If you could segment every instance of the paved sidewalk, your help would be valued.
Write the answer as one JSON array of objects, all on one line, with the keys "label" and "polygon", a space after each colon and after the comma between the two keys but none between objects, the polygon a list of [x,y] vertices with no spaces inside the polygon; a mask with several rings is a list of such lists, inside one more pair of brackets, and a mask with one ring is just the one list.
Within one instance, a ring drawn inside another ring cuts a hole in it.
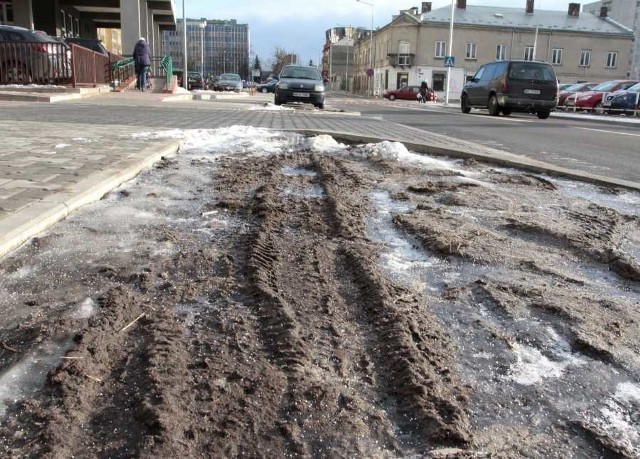
[{"label": "paved sidewalk", "polygon": [[[614,186],[620,186],[640,190],[640,183],[613,179],[555,166],[498,150],[389,122],[334,110],[275,110],[265,104],[273,98],[269,94],[246,97],[218,95],[215,100],[196,100],[190,95],[179,95],[129,91],[122,93],[104,93],[52,103],[28,102],[22,97],[17,100],[0,100],[0,129],[4,135],[3,147],[0,151],[0,258],[51,225],[64,218],[80,206],[96,200],[162,158],[176,153],[180,147],[177,140],[154,140],[133,138],[134,133],[166,129],[213,128],[241,125],[296,131],[310,134],[329,133],[341,141],[370,142],[389,140],[402,142],[411,150],[431,154],[475,158],[538,172],[544,172]],[[45,95],[39,93],[36,100],[44,100]]]}]

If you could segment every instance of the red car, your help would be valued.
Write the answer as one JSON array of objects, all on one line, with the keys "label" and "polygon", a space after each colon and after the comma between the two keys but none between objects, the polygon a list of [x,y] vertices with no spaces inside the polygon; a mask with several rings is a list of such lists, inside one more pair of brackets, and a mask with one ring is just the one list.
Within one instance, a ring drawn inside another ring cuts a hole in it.
[{"label": "red car", "polygon": [[[384,91],[383,96],[391,101],[398,99],[417,101],[417,96],[420,91],[420,86],[404,86],[400,88],[395,90],[388,90]],[[427,101],[434,100],[435,93],[430,89],[427,92]]]},{"label": "red car", "polygon": [[565,101],[565,105],[569,108],[574,107],[579,110],[592,110],[597,113],[602,113],[603,109],[602,105],[604,94],[622,89],[626,89],[638,82],[634,80],[613,80],[601,83],[594,87],[589,91],[580,94],[569,96]]},{"label": "red car", "polygon": [[576,83],[571,85],[566,88],[559,91],[558,96],[558,107],[564,107],[566,99],[570,96],[579,93],[589,91],[599,83]]}]

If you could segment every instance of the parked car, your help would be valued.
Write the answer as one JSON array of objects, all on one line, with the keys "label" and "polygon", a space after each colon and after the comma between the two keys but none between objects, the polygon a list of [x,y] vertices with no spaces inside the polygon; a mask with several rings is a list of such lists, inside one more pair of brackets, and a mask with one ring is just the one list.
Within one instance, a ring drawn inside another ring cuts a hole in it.
[{"label": "parked car", "polygon": [[598,84],[596,83],[590,82],[588,83],[576,83],[559,91],[558,96],[558,108],[564,108],[566,99],[570,96],[581,92],[585,92],[590,90]]},{"label": "parked car", "polygon": [[283,67],[279,75],[279,81],[275,89],[275,94],[274,101],[275,105],[280,105],[285,103],[296,102],[310,103],[323,110],[325,101],[325,89],[324,82],[320,73],[315,67],[294,65],[288,65]]},{"label": "parked car", "polygon": [[563,83],[558,85],[558,89],[559,91],[563,91],[569,88],[569,87],[574,85],[574,83]]},{"label": "parked car", "polygon": [[275,93],[275,89],[276,85],[278,82],[278,80],[271,80],[265,83],[259,84],[255,87],[258,92],[267,93]]},{"label": "parked car", "polygon": [[499,61],[482,65],[463,88],[461,96],[461,109],[463,113],[469,113],[472,107],[477,108],[487,108],[491,116],[498,116],[502,112],[506,117],[514,111],[523,112],[535,112],[540,119],[545,119],[549,117],[551,110],[556,109],[558,89],[557,79],[554,69],[550,64],[536,61]]},{"label": "parked car", "polygon": [[199,90],[205,89],[205,81],[201,73],[193,71],[188,71],[188,78],[187,82],[188,86],[187,90],[201,89]]},{"label": "parked car", "polygon": [[627,89],[639,81],[627,80],[611,80],[599,84],[595,86],[590,90],[579,94],[567,97],[565,104],[568,108],[572,107],[578,110],[591,110],[597,113],[603,113],[603,101],[604,95],[622,89]]},{"label": "parked car", "polygon": [[93,51],[106,56],[109,56],[109,52],[104,45],[101,40],[97,39],[87,38],[66,38],[63,40],[67,43],[72,43],[92,50]]},{"label": "parked car", "polygon": [[242,80],[239,74],[229,73],[225,73],[220,75],[218,79],[214,84],[214,90],[221,91],[231,91],[240,92],[242,89]]},{"label": "parked car", "polygon": [[[383,97],[393,101],[397,99],[417,101],[417,96],[420,91],[420,86],[415,86],[411,85],[409,86],[404,86],[398,89],[392,90],[384,90]],[[435,100],[434,99],[435,96],[432,90],[427,90],[427,101]]]},{"label": "parked car", "polygon": [[619,114],[620,113],[631,116],[635,114],[640,115],[638,111],[640,108],[640,83],[638,83],[625,90],[617,91],[606,96],[604,106],[608,108],[609,113]]},{"label": "parked car", "polygon": [[20,27],[5,25],[0,25],[0,83],[9,84],[28,84],[37,83],[41,84],[58,83],[71,78],[71,53],[69,46],[44,32],[32,30]]}]

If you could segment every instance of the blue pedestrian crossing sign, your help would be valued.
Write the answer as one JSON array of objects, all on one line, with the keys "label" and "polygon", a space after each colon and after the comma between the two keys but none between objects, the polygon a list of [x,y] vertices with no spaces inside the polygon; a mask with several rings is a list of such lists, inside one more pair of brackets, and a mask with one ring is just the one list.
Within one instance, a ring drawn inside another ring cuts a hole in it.
[{"label": "blue pedestrian crossing sign", "polygon": [[455,67],[455,57],[453,56],[445,56],[444,61],[444,66],[447,67]]}]

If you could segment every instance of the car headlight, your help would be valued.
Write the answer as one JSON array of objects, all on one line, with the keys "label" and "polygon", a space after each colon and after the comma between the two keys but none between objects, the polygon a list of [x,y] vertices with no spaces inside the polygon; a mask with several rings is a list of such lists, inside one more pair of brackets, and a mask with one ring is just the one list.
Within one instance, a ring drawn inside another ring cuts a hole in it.
[{"label": "car headlight", "polygon": [[281,82],[277,84],[277,88],[285,90],[288,89],[288,83],[284,82]]},{"label": "car headlight", "polygon": [[323,85],[319,84],[318,84],[314,86],[314,92],[324,92],[325,89]]}]

